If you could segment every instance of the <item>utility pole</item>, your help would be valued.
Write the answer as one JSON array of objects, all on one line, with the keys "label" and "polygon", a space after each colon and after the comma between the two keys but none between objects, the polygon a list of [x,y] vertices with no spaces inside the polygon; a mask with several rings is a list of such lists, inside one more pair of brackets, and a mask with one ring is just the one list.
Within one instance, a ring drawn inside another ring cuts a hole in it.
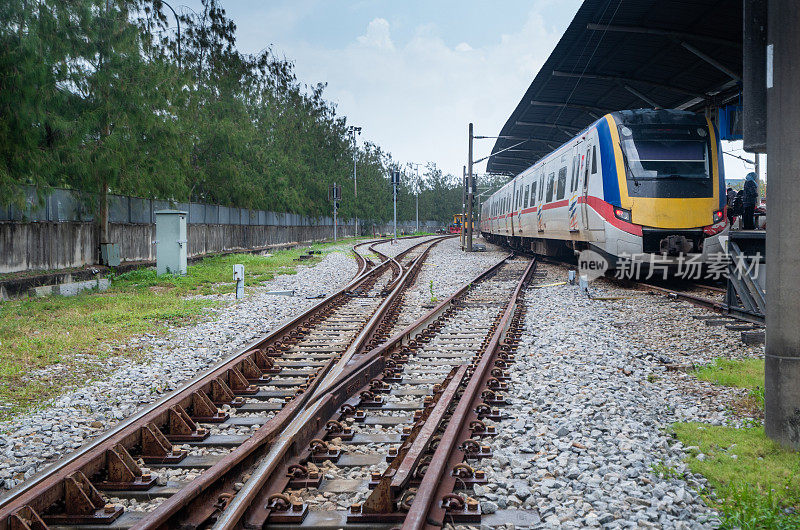
[{"label": "utility pole", "polygon": [[333,215],[334,237],[334,241],[337,241],[337,220],[338,202],[341,197],[340,189],[335,182],[330,192],[330,195],[333,200]]},{"label": "utility pole", "polygon": [[[800,221],[800,189],[798,175],[800,164],[800,150],[793,140],[797,135],[797,125],[800,120],[800,70],[797,66],[797,52],[800,48],[800,11],[795,3],[782,0],[768,0],[767,7],[766,79],[767,101],[767,157],[769,168],[767,183],[767,195],[769,199],[769,226],[766,242],[766,290],[769,302],[766,308],[765,381],[765,431],[768,436],[787,448],[800,451],[800,328],[797,324],[800,311],[800,256],[794,231]],[[749,2],[756,5],[761,2]]]},{"label": "utility pole", "polygon": [[416,174],[415,187],[416,211],[416,232],[419,233],[419,205],[418,201],[419,197],[419,166],[422,164],[416,163],[408,163],[409,166],[415,169]]},{"label": "utility pole", "polygon": [[398,241],[397,240],[397,191],[400,181],[400,170],[393,170],[392,175],[393,200],[394,214],[394,242]]},{"label": "utility pole", "polygon": [[362,128],[351,125],[348,129],[351,135],[353,150],[353,170],[354,192],[354,209],[356,213],[355,218],[355,236],[360,236],[359,226],[357,192],[357,174],[356,170],[357,152],[356,134],[360,135]]},{"label": "utility pole", "polygon": [[462,177],[462,218],[461,237],[460,235],[461,243],[461,247],[463,251],[465,248],[465,234],[466,230],[465,228],[464,221],[466,214],[466,193],[467,183],[466,170],[466,166],[463,166]]},{"label": "utility pole", "polygon": [[468,160],[467,183],[467,205],[468,231],[466,237],[466,252],[472,252],[472,246],[473,224],[472,220],[473,216],[474,189],[473,176],[473,123],[469,123],[468,131],[469,137]]}]

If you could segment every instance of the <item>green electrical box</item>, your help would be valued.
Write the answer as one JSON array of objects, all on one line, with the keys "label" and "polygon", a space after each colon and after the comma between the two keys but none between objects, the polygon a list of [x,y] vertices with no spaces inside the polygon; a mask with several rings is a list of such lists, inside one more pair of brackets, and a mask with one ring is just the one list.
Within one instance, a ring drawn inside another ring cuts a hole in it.
[{"label": "green electrical box", "polygon": [[115,243],[106,243],[100,245],[101,251],[101,263],[111,267],[116,267],[120,265],[121,261],[119,247],[119,245]]},{"label": "green electrical box", "polygon": [[176,210],[160,210],[155,212],[156,220],[156,249],[157,275],[168,274],[166,273],[185,275],[187,271],[188,240],[187,235],[187,212]]}]

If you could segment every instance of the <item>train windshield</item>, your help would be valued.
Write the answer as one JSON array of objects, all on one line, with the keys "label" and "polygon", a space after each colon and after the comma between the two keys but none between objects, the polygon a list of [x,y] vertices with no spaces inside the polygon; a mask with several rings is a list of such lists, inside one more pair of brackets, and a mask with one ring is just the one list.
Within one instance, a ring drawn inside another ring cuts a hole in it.
[{"label": "train windshield", "polygon": [[630,125],[619,126],[620,141],[627,180],[628,194],[633,197],[666,197],[674,198],[713,197],[711,146],[707,128],[695,125]]},{"label": "train windshield", "polygon": [[678,179],[709,179],[711,175],[708,135],[705,128],[654,126],[620,126],[620,136],[629,178],[633,180]]}]

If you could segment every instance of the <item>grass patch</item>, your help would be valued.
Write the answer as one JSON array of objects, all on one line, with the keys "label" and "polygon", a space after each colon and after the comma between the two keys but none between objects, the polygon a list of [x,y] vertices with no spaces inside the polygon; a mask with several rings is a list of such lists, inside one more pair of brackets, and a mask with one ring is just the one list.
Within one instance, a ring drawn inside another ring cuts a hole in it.
[{"label": "grass patch", "polygon": [[[54,296],[45,298],[18,300],[0,303],[0,402],[11,405],[0,413],[0,420],[29,409],[61,393],[65,385],[85,382],[92,377],[92,360],[115,355],[138,355],[136,351],[111,349],[111,345],[121,343],[133,336],[146,333],[159,334],[171,326],[186,325],[196,321],[211,307],[220,304],[214,300],[190,298],[191,295],[233,293],[232,264],[241,263],[245,265],[245,285],[252,286],[261,284],[280,274],[294,274],[298,264],[312,265],[322,260],[323,254],[314,254],[310,259],[299,261],[294,260],[311,249],[325,253],[334,243],[322,243],[308,247],[277,251],[268,256],[237,254],[210,257],[189,266],[186,276],[165,275],[158,277],[153,269],[140,269],[111,277],[112,287],[104,293],[85,292],[73,297]],[[30,372],[59,364],[63,367],[47,380],[27,377]]]},{"label": "grass patch", "polygon": [[754,406],[763,412],[764,406],[764,359],[753,358],[740,360],[716,359],[714,363],[695,370],[693,374],[700,379],[708,381],[718,385],[745,388],[749,390],[748,401],[745,405]]},{"label": "grass patch", "polygon": [[[800,528],[800,461],[800,455],[783,449],[764,435],[763,427],[741,428],[708,425],[699,423],[680,423],[673,426],[676,436],[685,446],[696,448],[689,451],[688,463],[692,472],[704,475],[714,489],[715,495],[706,495],[706,501],[720,511],[723,528]],[[706,455],[701,459],[696,458],[700,454]]]}]

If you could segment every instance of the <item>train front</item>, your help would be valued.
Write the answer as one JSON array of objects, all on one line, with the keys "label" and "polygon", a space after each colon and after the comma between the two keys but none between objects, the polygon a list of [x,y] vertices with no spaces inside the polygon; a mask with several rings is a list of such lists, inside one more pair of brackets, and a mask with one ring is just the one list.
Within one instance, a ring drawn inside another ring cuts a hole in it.
[{"label": "train front", "polygon": [[719,239],[728,229],[725,208],[724,175],[721,146],[715,127],[706,117],[689,112],[669,110],[637,110],[612,113],[608,118],[610,139],[614,154],[619,195],[614,211],[614,216],[636,230],[622,232],[617,243],[617,257],[652,262],[657,259],[674,265],[687,258],[707,262],[722,251]]}]

